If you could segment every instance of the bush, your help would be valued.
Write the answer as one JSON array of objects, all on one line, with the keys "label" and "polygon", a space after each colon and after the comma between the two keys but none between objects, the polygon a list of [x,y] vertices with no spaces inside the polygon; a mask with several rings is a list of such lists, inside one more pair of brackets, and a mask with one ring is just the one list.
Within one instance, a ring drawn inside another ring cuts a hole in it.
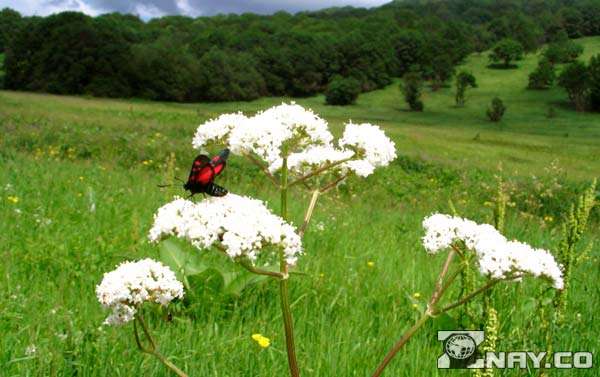
[{"label": "bush", "polygon": [[487,110],[487,115],[491,122],[499,122],[503,117],[506,110],[506,108],[503,103],[503,102],[500,98],[496,97],[492,100],[490,107]]},{"label": "bush", "polygon": [[401,88],[404,95],[404,98],[409,107],[411,111],[423,111],[424,105],[421,98],[423,82],[420,72],[412,71],[404,75],[403,80],[403,84]]},{"label": "bush", "polygon": [[490,55],[489,56],[490,61],[494,63],[498,63],[502,62],[503,66],[506,68],[510,67],[510,63],[515,60],[521,60],[523,56],[524,51],[523,47],[520,43],[515,40],[509,38],[505,38],[500,41],[494,46]]},{"label": "bush", "polygon": [[461,71],[456,78],[456,90],[455,101],[457,106],[463,106],[465,102],[465,94],[468,87],[477,88],[476,78],[470,73],[465,71]]},{"label": "bush", "polygon": [[352,77],[335,76],[329,84],[325,92],[325,97],[327,105],[349,105],[355,102],[360,92],[360,82]]},{"label": "bush", "polygon": [[555,69],[553,65],[549,60],[544,59],[539,62],[537,67],[529,76],[529,80],[528,89],[547,89],[553,85],[556,78],[556,74]]},{"label": "bush", "polygon": [[587,68],[584,63],[577,61],[566,66],[560,75],[558,81],[559,85],[565,89],[571,102],[573,103],[577,111],[585,111],[587,106],[589,82],[589,73]]},{"label": "bush", "polygon": [[571,40],[567,39],[552,43],[551,43],[543,53],[544,58],[552,64],[569,63],[577,59],[583,52],[583,48],[581,45],[577,44]]},{"label": "bush", "polygon": [[591,110],[594,111],[600,112],[600,54],[591,58],[590,62],[588,66],[589,84],[590,88],[589,92],[589,101]]}]

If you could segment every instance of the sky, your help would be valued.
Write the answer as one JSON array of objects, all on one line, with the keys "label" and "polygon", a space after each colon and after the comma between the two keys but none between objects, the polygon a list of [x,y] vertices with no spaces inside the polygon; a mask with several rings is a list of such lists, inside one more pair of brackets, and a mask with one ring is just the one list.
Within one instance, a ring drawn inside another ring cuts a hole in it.
[{"label": "sky", "polygon": [[375,7],[391,1],[392,0],[0,0],[0,9],[7,7],[14,9],[25,15],[37,15],[42,16],[67,10],[78,11],[94,16],[102,13],[115,12],[136,14],[145,19],[167,15],[207,16],[222,13],[239,13],[250,12],[264,14],[268,14],[283,10],[293,13],[298,11],[319,9],[336,6]]}]

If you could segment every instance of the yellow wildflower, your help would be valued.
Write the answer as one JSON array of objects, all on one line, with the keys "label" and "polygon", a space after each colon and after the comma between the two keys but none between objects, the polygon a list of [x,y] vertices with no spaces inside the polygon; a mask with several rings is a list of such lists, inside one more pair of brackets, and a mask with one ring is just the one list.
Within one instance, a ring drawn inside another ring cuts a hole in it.
[{"label": "yellow wildflower", "polygon": [[367,266],[372,268],[373,266],[374,268],[375,264],[373,261],[368,261],[367,264]]},{"label": "yellow wildflower", "polygon": [[7,200],[10,202],[14,204],[17,204],[19,202],[19,198],[16,196],[9,196],[8,195]]},{"label": "yellow wildflower", "polygon": [[413,295],[414,298],[417,299],[421,297],[421,294],[419,292],[415,292]]},{"label": "yellow wildflower", "polygon": [[266,348],[270,346],[270,339],[266,337],[259,333],[257,333],[252,335],[252,339],[257,342],[258,345],[262,348]]}]

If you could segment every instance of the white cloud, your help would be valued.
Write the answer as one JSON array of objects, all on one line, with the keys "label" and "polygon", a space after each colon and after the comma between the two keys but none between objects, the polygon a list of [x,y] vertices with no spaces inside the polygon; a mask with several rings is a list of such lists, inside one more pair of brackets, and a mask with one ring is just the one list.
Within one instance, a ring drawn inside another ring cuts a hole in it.
[{"label": "white cloud", "polygon": [[132,13],[140,15],[144,19],[161,16],[167,14],[181,14],[194,17],[201,15],[208,15],[220,13],[237,13],[252,12],[264,14],[272,13],[279,10],[294,12],[305,10],[314,10],[337,6],[346,6],[371,7],[381,5],[391,0],[256,0],[129,0],[125,1],[119,0],[2,0],[0,7],[6,6],[14,9],[25,15],[35,15],[44,16],[63,11],[79,11],[91,15],[115,11],[126,13]]}]

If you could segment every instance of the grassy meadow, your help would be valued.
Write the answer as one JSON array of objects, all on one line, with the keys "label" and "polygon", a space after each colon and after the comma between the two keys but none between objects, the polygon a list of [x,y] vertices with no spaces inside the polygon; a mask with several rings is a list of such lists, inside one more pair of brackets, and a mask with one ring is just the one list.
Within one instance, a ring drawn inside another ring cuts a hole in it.
[{"label": "grassy meadow", "polygon": [[[506,235],[554,251],[560,240],[561,215],[593,178],[600,178],[600,114],[574,113],[560,87],[544,91],[526,90],[528,73],[534,69],[538,56],[529,55],[512,70],[488,69],[486,54],[471,56],[465,67],[476,76],[479,88],[468,90],[465,108],[455,108],[453,87],[424,93],[425,112],[409,113],[396,83],[385,89],[361,95],[356,105],[345,107],[325,106],[323,96],[295,100],[326,118],[338,134],[347,120],[380,124],[396,143],[399,158],[364,181],[356,179],[321,200],[305,240],[306,253],[297,267],[308,274],[292,279],[291,292],[300,367],[304,376],[368,376],[401,333],[413,323],[431,291],[444,256],[428,257],[420,244],[422,218],[434,212],[451,212],[450,201],[460,215],[490,223],[498,179],[503,179],[510,194]],[[155,210],[175,195],[184,194],[180,188],[158,189],[157,184],[173,182],[173,171],[165,161],[175,156],[175,175],[184,179],[195,153],[190,142],[198,124],[223,112],[254,112],[291,99],[269,98],[240,103],[184,104],[58,96],[0,91],[0,334],[0,376],[169,376],[168,370],[136,349],[130,326],[118,329],[101,325],[107,313],[98,305],[94,290],[104,274],[122,261],[158,256],[158,248],[145,239]],[[275,281],[251,286],[238,296],[223,295],[218,288],[198,282],[192,305],[179,304],[170,322],[157,312],[149,320],[163,352],[191,376],[284,376],[287,372],[283,328]],[[600,212],[597,207],[580,249],[595,240],[596,244],[575,271],[565,329],[556,335],[554,350],[590,350],[598,357],[600,325],[595,317],[600,304],[597,283],[600,273]],[[533,300],[546,286],[540,282],[526,278],[524,282],[495,289],[493,298],[500,322],[499,350],[546,350]],[[471,375],[466,371],[445,372],[436,370],[436,359],[442,352],[436,330],[461,328],[466,323],[459,310],[431,321],[393,361],[385,376]],[[220,183],[231,191],[264,199],[274,211],[278,210],[277,192],[255,167],[234,156]],[[503,99],[508,111],[499,125],[488,121],[484,110],[495,95]],[[300,224],[309,195],[297,188],[292,192],[291,215]],[[580,40],[585,48],[584,59],[600,51],[600,37]],[[273,341],[270,348],[260,349],[251,338],[252,333],[262,333]],[[553,375],[598,376],[597,369],[549,372]],[[537,375],[537,371],[505,371],[508,376]],[[547,117],[552,106],[556,116]]]}]

